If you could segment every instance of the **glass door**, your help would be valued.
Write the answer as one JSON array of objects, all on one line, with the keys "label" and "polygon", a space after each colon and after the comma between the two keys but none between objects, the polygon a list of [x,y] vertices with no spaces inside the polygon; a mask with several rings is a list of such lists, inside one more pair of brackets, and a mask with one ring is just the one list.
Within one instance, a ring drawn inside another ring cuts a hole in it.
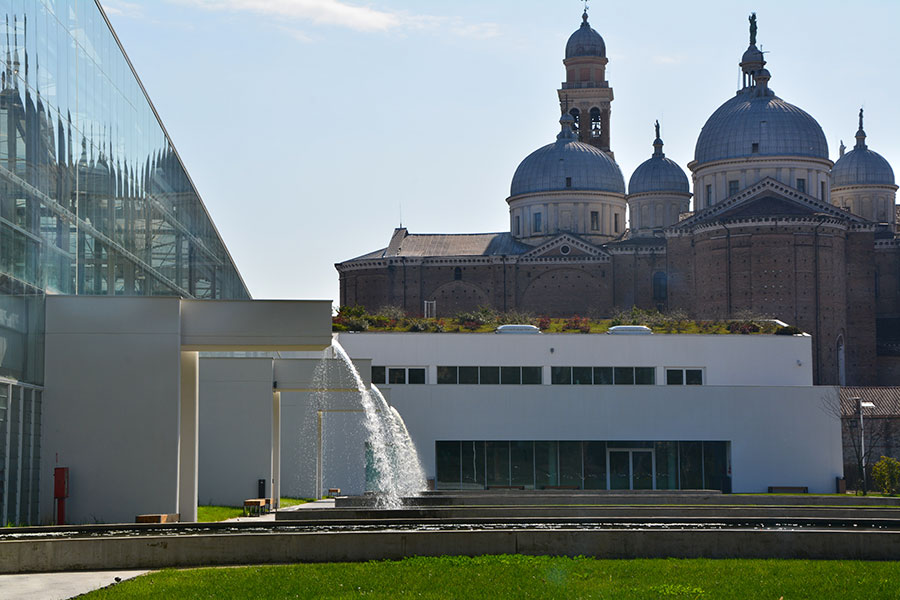
[{"label": "glass door", "polygon": [[610,490],[650,490],[655,489],[655,481],[654,474],[655,470],[653,450],[644,448],[638,449],[609,449],[607,455],[608,466],[607,470],[608,476],[608,486]]}]

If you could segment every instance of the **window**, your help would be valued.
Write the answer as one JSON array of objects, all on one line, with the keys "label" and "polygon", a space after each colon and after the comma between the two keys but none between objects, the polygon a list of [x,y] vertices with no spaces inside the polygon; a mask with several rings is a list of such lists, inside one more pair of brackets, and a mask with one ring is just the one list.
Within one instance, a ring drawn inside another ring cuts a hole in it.
[{"label": "window", "polygon": [[737,180],[731,180],[728,182],[729,190],[729,196],[731,196],[738,193],[739,189],[739,181]]},{"label": "window", "polygon": [[825,185],[826,185],[824,181],[823,180],[820,184],[820,199],[824,201],[826,200],[826,189]]},{"label": "window", "polygon": [[572,383],[578,385],[592,385],[592,374],[593,370],[592,367],[572,367]]},{"label": "window", "polygon": [[558,385],[639,385],[655,385],[655,367],[580,367],[556,366],[551,368],[551,384]]},{"label": "window", "polygon": [[408,384],[425,384],[425,368],[409,368],[408,371]]},{"label": "window", "polygon": [[458,281],[462,279],[462,272],[461,267],[455,267],[454,270],[454,280]]},{"label": "window", "polygon": [[[372,383],[377,385],[382,384],[396,385],[413,384],[426,384],[426,369],[423,367],[394,367],[372,366]],[[443,376],[445,379],[451,376],[446,372],[442,374],[439,372],[439,379]]]},{"label": "window", "polygon": [[437,384],[466,384],[475,385],[479,384],[490,385],[498,384],[505,385],[540,385],[542,381],[542,367],[534,367],[504,366],[475,367],[437,366]]},{"label": "window", "polygon": [[533,215],[533,232],[538,233],[542,232],[542,223],[541,214],[542,213],[538,212]]},{"label": "window", "polygon": [[614,367],[614,384],[619,385],[634,385],[634,367]]},{"label": "window", "polygon": [[499,367],[480,367],[479,372],[480,378],[479,383],[482,384],[492,385],[500,383],[500,372]]},{"label": "window", "polygon": [[406,384],[406,369],[402,368],[388,368],[388,380],[389,384]]},{"label": "window", "polygon": [[590,227],[592,231],[599,231],[600,227],[599,226],[599,211],[590,211]]},{"label": "window", "polygon": [[566,385],[571,384],[572,378],[572,367],[551,367],[551,384],[558,385]]},{"label": "window", "polygon": [[573,117],[574,121],[572,128],[577,135],[579,132],[580,110],[576,108],[574,108],[569,111],[569,114]]},{"label": "window", "polygon": [[521,223],[520,216],[517,215],[515,218],[515,235],[520,237],[521,233]]},{"label": "window", "polygon": [[619,214],[615,212],[614,217],[614,232],[617,233],[619,232]]},{"label": "window", "polygon": [[566,182],[566,188],[571,188],[572,186],[572,178],[570,177],[566,177],[565,184]]},{"label": "window", "polygon": [[706,205],[707,207],[711,205],[712,203],[712,185],[706,185]]},{"label": "window", "polygon": [[801,192],[805,193],[806,191],[806,179],[802,178],[798,178],[796,188]]},{"label": "window", "polygon": [[597,138],[601,137],[602,124],[601,123],[601,113],[600,108],[594,107],[590,110],[591,126],[591,137]]},{"label": "window", "polygon": [[703,385],[703,370],[698,368],[692,368],[684,369],[679,368],[675,369],[666,369],[666,385]]},{"label": "window", "polygon": [[752,143],[751,153],[758,153],[759,151],[759,143]]},{"label": "window", "polygon": [[613,385],[613,371],[612,367],[594,367],[593,371],[594,385]]}]

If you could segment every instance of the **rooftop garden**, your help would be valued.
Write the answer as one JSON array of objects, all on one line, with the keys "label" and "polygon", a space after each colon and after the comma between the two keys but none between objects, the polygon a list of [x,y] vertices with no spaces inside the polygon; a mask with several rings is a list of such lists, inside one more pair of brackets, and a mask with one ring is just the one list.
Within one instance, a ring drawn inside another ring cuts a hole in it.
[{"label": "rooftop garden", "polygon": [[410,316],[398,307],[385,307],[373,313],[360,306],[343,306],[333,318],[333,331],[460,333],[488,333],[505,324],[528,324],[536,326],[544,333],[606,333],[610,327],[621,325],[645,325],[655,333],[705,334],[771,334],[790,335],[802,333],[798,328],[791,326],[783,327],[765,317],[747,316],[739,319],[702,321],[690,319],[685,313],[678,311],[665,313],[644,310],[634,307],[629,311],[621,311],[607,318],[581,316],[577,315],[567,318],[554,318],[515,311],[499,312],[486,307],[470,312],[460,312],[452,317],[426,318]]}]

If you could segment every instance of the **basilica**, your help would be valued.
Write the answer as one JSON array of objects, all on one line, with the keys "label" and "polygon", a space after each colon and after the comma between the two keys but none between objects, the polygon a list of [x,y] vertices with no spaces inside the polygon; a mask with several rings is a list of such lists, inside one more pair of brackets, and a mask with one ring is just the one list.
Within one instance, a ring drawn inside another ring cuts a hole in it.
[{"label": "basilica", "polygon": [[666,157],[658,126],[651,156],[633,172],[627,186],[610,144],[610,109],[614,92],[604,73],[608,63],[604,39],[589,25],[587,12],[565,47],[566,80],[558,91],[562,116],[557,140],[527,155],[513,175],[509,198],[509,232],[476,234],[415,234],[396,228],[385,248],[339,263],[341,305],[397,306],[417,315],[431,301],[440,317],[483,306],[550,316],[605,315],[634,306],[663,311],[680,310],[699,320],[763,314],[793,324],[813,336],[813,367],[817,384],[896,385],[900,380],[900,245],[895,234],[895,179],[889,162],[868,147],[861,110],[854,148],[841,148],[837,162],[831,161],[823,129],[812,116],[777,96],[769,86],[770,74],[756,40],[756,17],[751,15],[750,44],[741,57],[742,87],[710,116],[697,139],[690,179],[679,165]]}]

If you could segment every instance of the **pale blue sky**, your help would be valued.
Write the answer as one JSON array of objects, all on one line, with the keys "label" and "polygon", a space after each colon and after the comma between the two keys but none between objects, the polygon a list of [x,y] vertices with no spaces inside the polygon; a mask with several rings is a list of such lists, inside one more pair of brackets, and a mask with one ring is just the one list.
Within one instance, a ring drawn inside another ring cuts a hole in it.
[{"label": "pale blue sky", "polygon": [[[338,298],[338,276],[332,264],[385,246],[401,218],[412,233],[508,231],[508,186],[517,164],[533,150],[552,141],[558,130],[557,88],[564,77],[562,61],[566,39],[578,27],[583,4],[575,0],[456,0],[449,2],[378,0],[101,0],[248,286],[255,298]],[[610,142],[626,178],[652,152],[653,120],[660,119],[666,154],[687,170],[698,134],[708,116],[738,89],[740,56],[748,45],[748,13],[758,12],[759,37],[773,76],[769,86],[782,98],[808,111],[823,126],[833,161],[841,138],[852,147],[858,108],[865,105],[869,146],[900,169],[900,113],[897,109],[900,1],[847,2],[829,1],[612,1],[592,3],[589,20],[606,41],[609,60],[607,77],[614,90]]]}]

